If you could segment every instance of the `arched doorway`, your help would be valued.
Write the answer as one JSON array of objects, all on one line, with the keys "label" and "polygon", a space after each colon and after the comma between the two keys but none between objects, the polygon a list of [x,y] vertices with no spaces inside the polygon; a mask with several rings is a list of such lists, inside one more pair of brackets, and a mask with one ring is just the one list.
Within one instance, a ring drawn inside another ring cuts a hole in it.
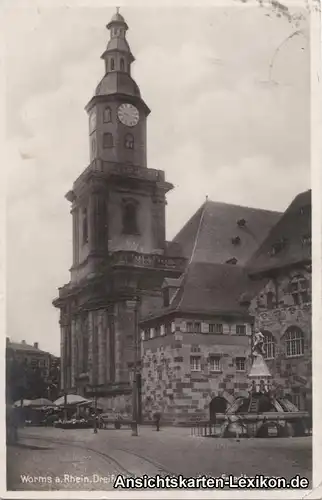
[{"label": "arched doorway", "polygon": [[227,400],[221,396],[217,396],[212,399],[209,405],[210,419],[210,421],[215,421],[216,415],[216,414],[221,413],[225,413],[227,408]]}]

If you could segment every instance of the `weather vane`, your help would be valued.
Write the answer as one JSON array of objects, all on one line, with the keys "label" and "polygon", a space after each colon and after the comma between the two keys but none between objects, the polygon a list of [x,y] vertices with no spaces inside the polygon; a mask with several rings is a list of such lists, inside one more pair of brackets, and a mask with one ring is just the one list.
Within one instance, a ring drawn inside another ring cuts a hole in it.
[{"label": "weather vane", "polygon": [[116,7],[117,14],[119,14],[120,7]]}]

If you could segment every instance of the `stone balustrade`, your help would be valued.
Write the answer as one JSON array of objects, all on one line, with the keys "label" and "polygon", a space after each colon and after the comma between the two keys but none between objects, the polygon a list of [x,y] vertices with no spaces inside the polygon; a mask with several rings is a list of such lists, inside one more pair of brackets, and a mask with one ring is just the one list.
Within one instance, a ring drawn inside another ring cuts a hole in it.
[{"label": "stone balustrade", "polygon": [[168,257],[163,255],[153,254],[141,254],[136,252],[124,251],[117,251],[112,254],[110,258],[110,263],[113,267],[120,266],[134,266],[148,268],[155,268],[171,270],[171,269],[176,270],[183,271],[185,266],[185,259],[180,257]]}]

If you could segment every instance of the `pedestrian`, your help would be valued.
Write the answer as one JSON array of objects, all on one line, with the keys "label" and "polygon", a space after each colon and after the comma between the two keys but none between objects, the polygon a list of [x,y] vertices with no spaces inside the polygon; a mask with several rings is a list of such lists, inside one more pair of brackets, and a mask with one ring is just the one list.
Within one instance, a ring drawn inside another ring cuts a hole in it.
[{"label": "pedestrian", "polygon": [[158,411],[154,413],[154,419],[156,427],[156,431],[159,431],[160,429],[160,425],[161,415],[159,411]]}]

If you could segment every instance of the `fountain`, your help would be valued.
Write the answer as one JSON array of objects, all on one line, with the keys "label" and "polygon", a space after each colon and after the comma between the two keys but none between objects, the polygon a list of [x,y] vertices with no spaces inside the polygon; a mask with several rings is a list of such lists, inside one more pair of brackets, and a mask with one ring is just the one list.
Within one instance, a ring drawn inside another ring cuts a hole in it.
[{"label": "fountain", "polygon": [[309,412],[301,411],[293,404],[285,398],[276,397],[272,388],[272,376],[264,359],[264,351],[263,347],[264,337],[259,330],[254,336],[254,343],[252,351],[253,362],[248,376],[250,384],[247,397],[237,397],[229,407],[224,414],[216,414],[215,422],[199,423],[192,429],[192,434],[196,435],[216,437],[280,437],[303,436],[309,432],[308,426]]}]

